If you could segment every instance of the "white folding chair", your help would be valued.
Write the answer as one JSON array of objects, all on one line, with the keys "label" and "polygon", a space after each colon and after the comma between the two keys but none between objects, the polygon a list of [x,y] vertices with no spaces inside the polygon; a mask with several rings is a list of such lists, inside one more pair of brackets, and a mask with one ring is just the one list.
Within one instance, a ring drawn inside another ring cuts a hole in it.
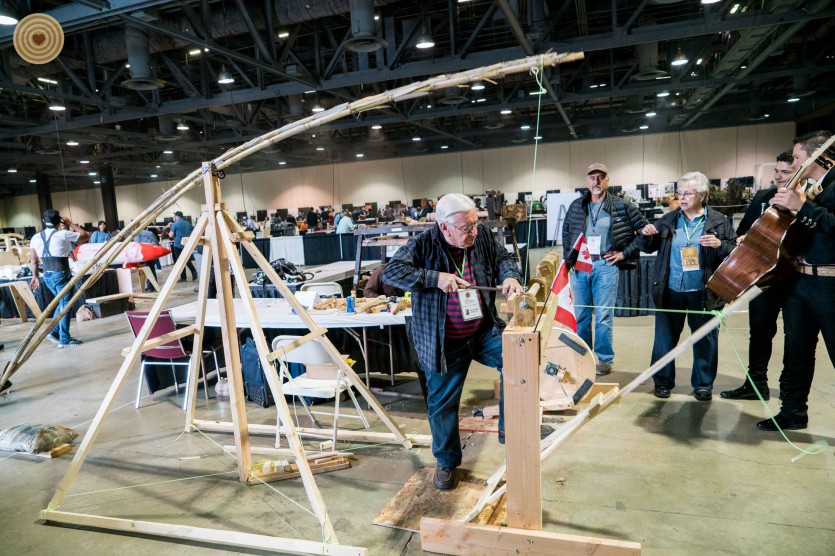
[{"label": "white folding chair", "polygon": [[301,291],[305,291],[312,290],[317,292],[322,297],[337,297],[341,298],[344,297],[342,287],[336,282],[320,282],[318,283],[306,283],[301,286]]},{"label": "white folding chair", "polygon": [[[339,417],[360,419],[367,430],[369,425],[348,382],[344,371],[332,362],[330,357],[317,340],[313,340],[281,355],[276,360],[279,377],[282,382],[283,394],[297,396],[305,410],[318,428],[322,428],[314,415],[331,415],[333,419],[333,429],[332,438],[334,449],[336,445],[338,424]],[[288,366],[289,362],[310,365],[323,365],[328,373],[332,367],[332,378],[310,378],[307,371],[296,377],[291,377]],[[334,399],[334,412],[311,410],[304,398]],[[340,398],[343,391],[347,392],[354,405],[357,415],[340,414]],[[272,351],[280,351],[281,347],[300,338],[300,336],[282,335],[276,337],[272,343]]]}]

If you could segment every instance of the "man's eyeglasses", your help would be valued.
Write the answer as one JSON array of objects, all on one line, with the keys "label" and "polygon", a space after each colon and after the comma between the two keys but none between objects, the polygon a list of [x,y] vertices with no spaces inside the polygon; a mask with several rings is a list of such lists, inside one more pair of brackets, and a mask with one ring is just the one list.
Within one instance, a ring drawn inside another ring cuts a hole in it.
[{"label": "man's eyeglasses", "polygon": [[676,192],[676,198],[680,199],[685,198],[691,198],[695,196],[697,192],[693,192],[687,191],[689,192]]},{"label": "man's eyeglasses", "polygon": [[477,224],[473,225],[469,225],[464,227],[460,227],[448,222],[446,223],[461,232],[467,235],[472,235],[477,228]]}]

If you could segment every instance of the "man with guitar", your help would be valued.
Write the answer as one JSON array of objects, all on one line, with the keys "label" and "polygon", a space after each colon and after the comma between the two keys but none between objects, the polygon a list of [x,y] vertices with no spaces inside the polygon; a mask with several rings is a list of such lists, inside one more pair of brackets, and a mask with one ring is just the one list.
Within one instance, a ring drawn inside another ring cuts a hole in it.
[{"label": "man with guitar", "polygon": [[[794,275],[787,279],[788,294],[783,308],[785,341],[784,358],[784,371],[786,375],[786,385],[781,410],[774,418],[757,422],[757,428],[767,431],[805,429],[808,423],[807,402],[814,374],[815,354],[819,333],[822,333],[830,359],[835,355],[835,320],[832,316],[835,309],[835,190],[831,183],[835,180],[835,172],[829,170],[835,162],[835,149],[830,148],[811,163],[802,177],[813,180],[807,187],[783,188],[778,190],[771,203],[797,213],[795,225],[808,232],[808,240]],[[793,149],[794,167],[798,168],[821,147],[833,136],[831,131],[819,131],[802,136],[795,140]]]},{"label": "man with guitar", "polygon": [[[765,290],[749,304],[749,366],[748,373],[755,386],[765,400],[770,399],[770,395],[767,376],[769,362],[772,351],[772,341],[777,331],[777,321],[786,293],[785,282],[780,282]],[[796,169],[792,169],[793,157],[791,152],[787,151],[777,156],[772,187],[758,191],[751,201],[737,229],[737,244],[741,243],[751,226],[767,209],[770,201],[780,188],[784,188],[788,184]],[[724,399],[756,400],[758,396],[751,384],[746,379],[741,386],[733,390],[721,391],[720,396]],[[785,376],[780,376],[780,399],[783,395]]]}]

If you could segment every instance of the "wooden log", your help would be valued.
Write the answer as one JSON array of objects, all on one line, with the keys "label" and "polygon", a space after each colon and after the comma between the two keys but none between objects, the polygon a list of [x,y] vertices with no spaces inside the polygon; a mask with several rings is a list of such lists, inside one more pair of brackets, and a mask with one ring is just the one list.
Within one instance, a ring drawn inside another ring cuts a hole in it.
[{"label": "wooden log", "polygon": [[174,539],[194,541],[228,547],[239,547],[263,550],[284,554],[305,554],[339,556],[365,556],[368,551],[364,548],[298,539],[286,538],[227,530],[205,528],[179,524],[172,524],[124,519],[50,510],[43,510],[39,516],[46,521],[125,532],[133,534],[141,534],[161,537],[166,540]]},{"label": "wooden log", "polygon": [[584,536],[520,529],[490,525],[472,524],[424,517],[421,521],[420,528],[421,547],[424,551],[443,554],[467,556],[513,555],[570,556],[637,556],[642,552],[640,543]]},{"label": "wooden log", "polygon": [[[301,477],[301,473],[299,467],[295,462],[286,466],[287,469],[283,469],[279,471],[265,473],[257,470],[253,470],[247,482],[248,485],[255,485],[267,482],[272,482]],[[350,459],[341,456],[332,456],[325,459],[317,459],[309,462],[310,474],[316,474],[340,470],[351,467]]]}]

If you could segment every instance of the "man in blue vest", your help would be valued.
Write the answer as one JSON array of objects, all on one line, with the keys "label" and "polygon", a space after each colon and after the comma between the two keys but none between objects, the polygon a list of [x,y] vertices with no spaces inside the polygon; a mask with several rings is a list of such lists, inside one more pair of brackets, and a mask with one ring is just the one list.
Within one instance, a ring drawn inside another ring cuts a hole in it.
[{"label": "man in blue vest", "polygon": [[[169,237],[173,240],[172,249],[172,253],[173,259],[176,263],[184,248],[182,240],[190,235],[193,229],[192,225],[188,220],[184,219],[182,211],[176,211],[174,214],[174,222],[170,225]],[[189,254],[189,259],[186,266],[190,270],[193,282],[197,280],[197,274],[196,269],[193,263],[191,254]],[[186,282],[186,274],[184,269],[179,282]]]}]

